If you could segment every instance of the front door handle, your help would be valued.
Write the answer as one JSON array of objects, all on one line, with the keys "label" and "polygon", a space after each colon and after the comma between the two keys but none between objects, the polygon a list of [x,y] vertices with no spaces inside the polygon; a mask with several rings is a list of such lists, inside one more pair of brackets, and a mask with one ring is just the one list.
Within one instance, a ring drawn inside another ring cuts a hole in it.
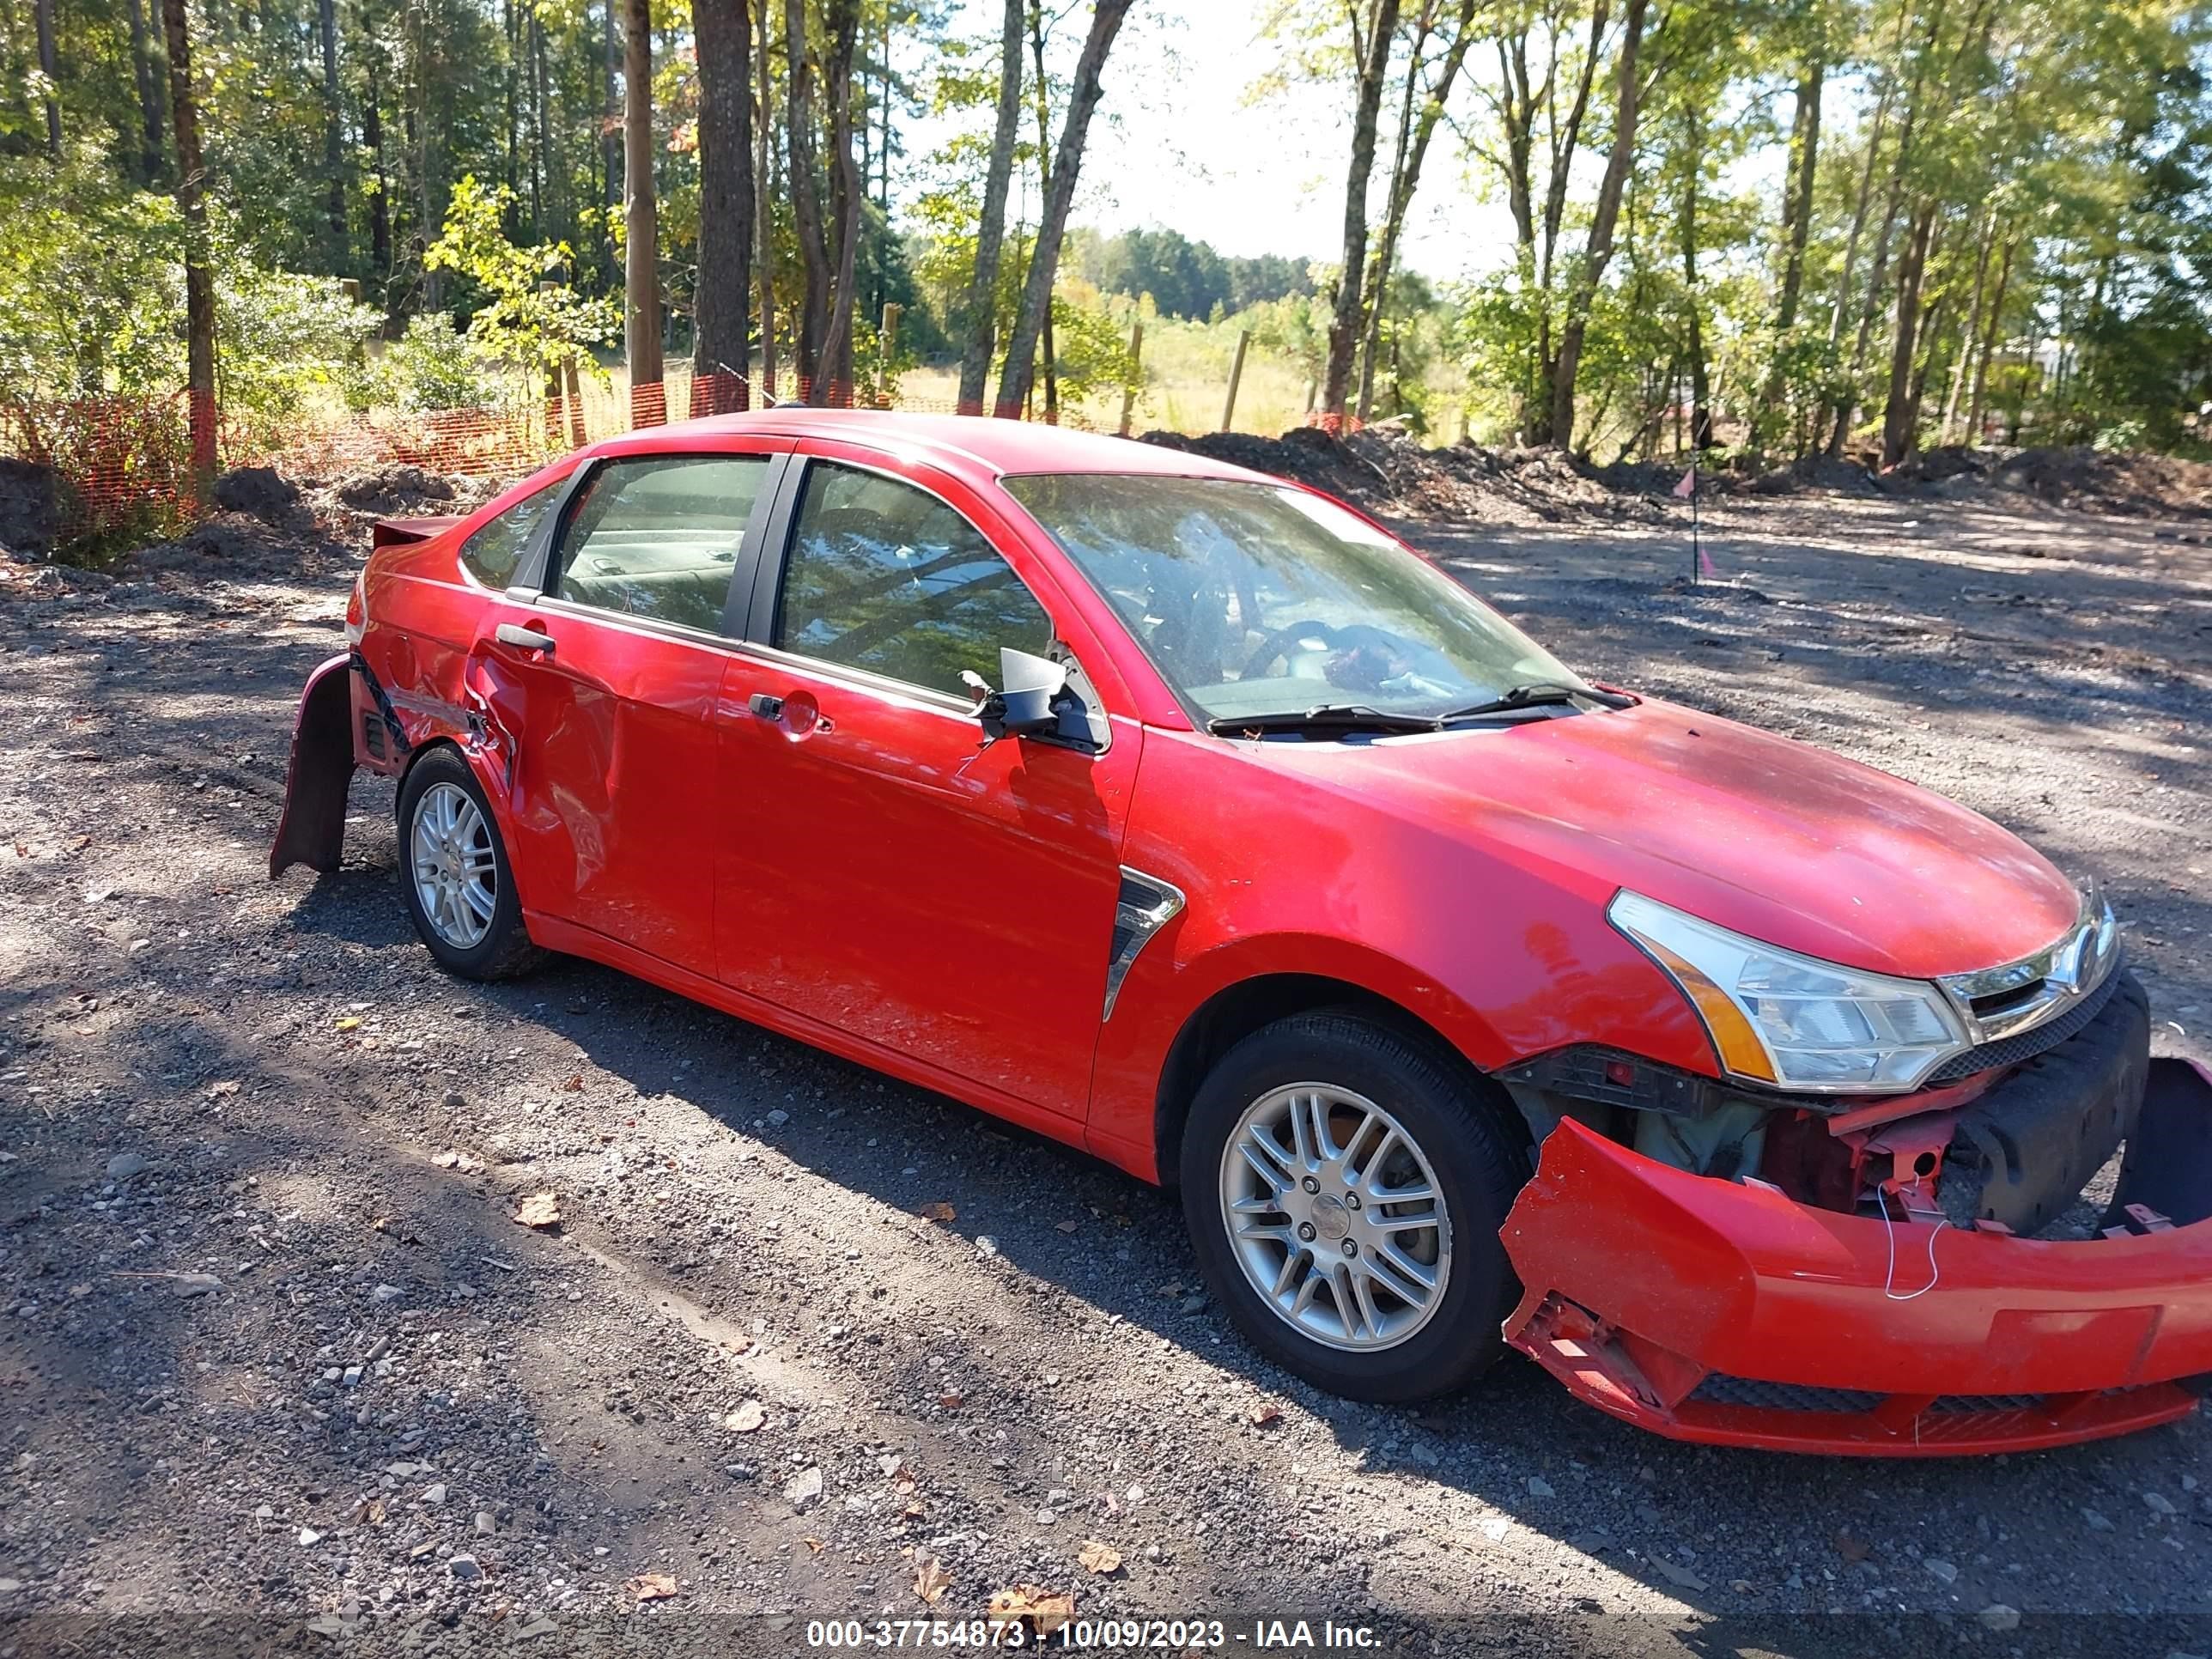
[{"label": "front door handle", "polygon": [[495,639],[501,643],[526,650],[552,653],[555,649],[555,641],[549,634],[517,624],[501,623],[495,629]]},{"label": "front door handle", "polygon": [[768,694],[756,692],[748,697],[748,708],[753,714],[763,720],[773,721],[780,720],[783,710],[783,698]]}]

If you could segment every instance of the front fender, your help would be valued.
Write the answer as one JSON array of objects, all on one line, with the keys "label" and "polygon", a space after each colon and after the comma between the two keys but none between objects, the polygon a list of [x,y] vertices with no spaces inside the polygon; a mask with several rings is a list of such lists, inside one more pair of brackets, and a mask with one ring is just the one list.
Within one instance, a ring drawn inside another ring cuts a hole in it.
[{"label": "front fender", "polygon": [[349,787],[356,766],[353,676],[349,653],[327,659],[311,674],[299,702],[288,768],[284,800],[269,862],[271,879],[300,863],[322,872],[335,872],[341,861]]}]

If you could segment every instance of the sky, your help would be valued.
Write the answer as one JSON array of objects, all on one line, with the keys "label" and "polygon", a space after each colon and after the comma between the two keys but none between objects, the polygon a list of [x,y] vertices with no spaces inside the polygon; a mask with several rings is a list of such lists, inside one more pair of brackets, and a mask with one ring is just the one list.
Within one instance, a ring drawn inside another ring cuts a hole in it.
[{"label": "sky", "polygon": [[[1167,227],[1229,256],[1287,255],[1334,263],[1340,254],[1349,130],[1348,90],[1295,84],[1261,101],[1252,88],[1277,60],[1278,48],[1258,36],[1268,0],[1138,0],[1108,60],[1103,97],[1084,161],[1074,222],[1112,232],[1139,226]],[[1484,200],[1468,180],[1452,134],[1438,131],[1409,220],[1403,264],[1443,281],[1492,268],[1507,254],[1511,223],[1502,203]],[[1090,8],[1069,6],[1053,59],[1056,76],[1073,59]],[[958,33],[989,33],[1000,9],[990,0],[961,0],[952,25]],[[923,157],[953,130],[926,118],[905,130],[909,158]],[[1372,201],[1379,210],[1389,155],[1379,154]],[[902,62],[913,68],[925,54],[921,42],[909,43]]]}]

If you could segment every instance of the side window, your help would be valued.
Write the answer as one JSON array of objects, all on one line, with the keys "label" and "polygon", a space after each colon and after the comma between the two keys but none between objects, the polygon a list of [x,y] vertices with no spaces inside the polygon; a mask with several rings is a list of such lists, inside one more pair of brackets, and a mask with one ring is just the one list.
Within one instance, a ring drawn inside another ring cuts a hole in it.
[{"label": "side window", "polygon": [[474,532],[461,546],[459,558],[472,576],[489,588],[503,589],[511,584],[518,566],[548,512],[558,500],[566,477],[548,484],[501,512]]},{"label": "side window", "polygon": [[769,467],[766,457],[714,455],[646,458],[604,465],[586,481],[563,533],[557,556],[558,573],[547,591],[577,604],[714,632],[720,632],[737,554]]},{"label": "side window", "polygon": [[961,694],[963,669],[996,680],[1001,646],[1044,653],[1054,633],[1048,616],[1002,557],[969,522],[935,497],[896,479],[817,460],[810,465],[783,578],[775,638],[781,648],[943,692]]}]

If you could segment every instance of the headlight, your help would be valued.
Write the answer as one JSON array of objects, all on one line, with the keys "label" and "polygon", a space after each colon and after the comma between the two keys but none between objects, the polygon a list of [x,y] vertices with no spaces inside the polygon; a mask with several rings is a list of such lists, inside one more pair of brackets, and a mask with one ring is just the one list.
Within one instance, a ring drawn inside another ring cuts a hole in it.
[{"label": "headlight", "polygon": [[1936,985],[1846,968],[1759,943],[1624,889],[1608,906],[1609,920],[1653,957],[1699,1011],[1727,1073],[1784,1090],[1836,1093],[1909,1092],[1946,1059],[1972,1046],[1962,1021]]}]

